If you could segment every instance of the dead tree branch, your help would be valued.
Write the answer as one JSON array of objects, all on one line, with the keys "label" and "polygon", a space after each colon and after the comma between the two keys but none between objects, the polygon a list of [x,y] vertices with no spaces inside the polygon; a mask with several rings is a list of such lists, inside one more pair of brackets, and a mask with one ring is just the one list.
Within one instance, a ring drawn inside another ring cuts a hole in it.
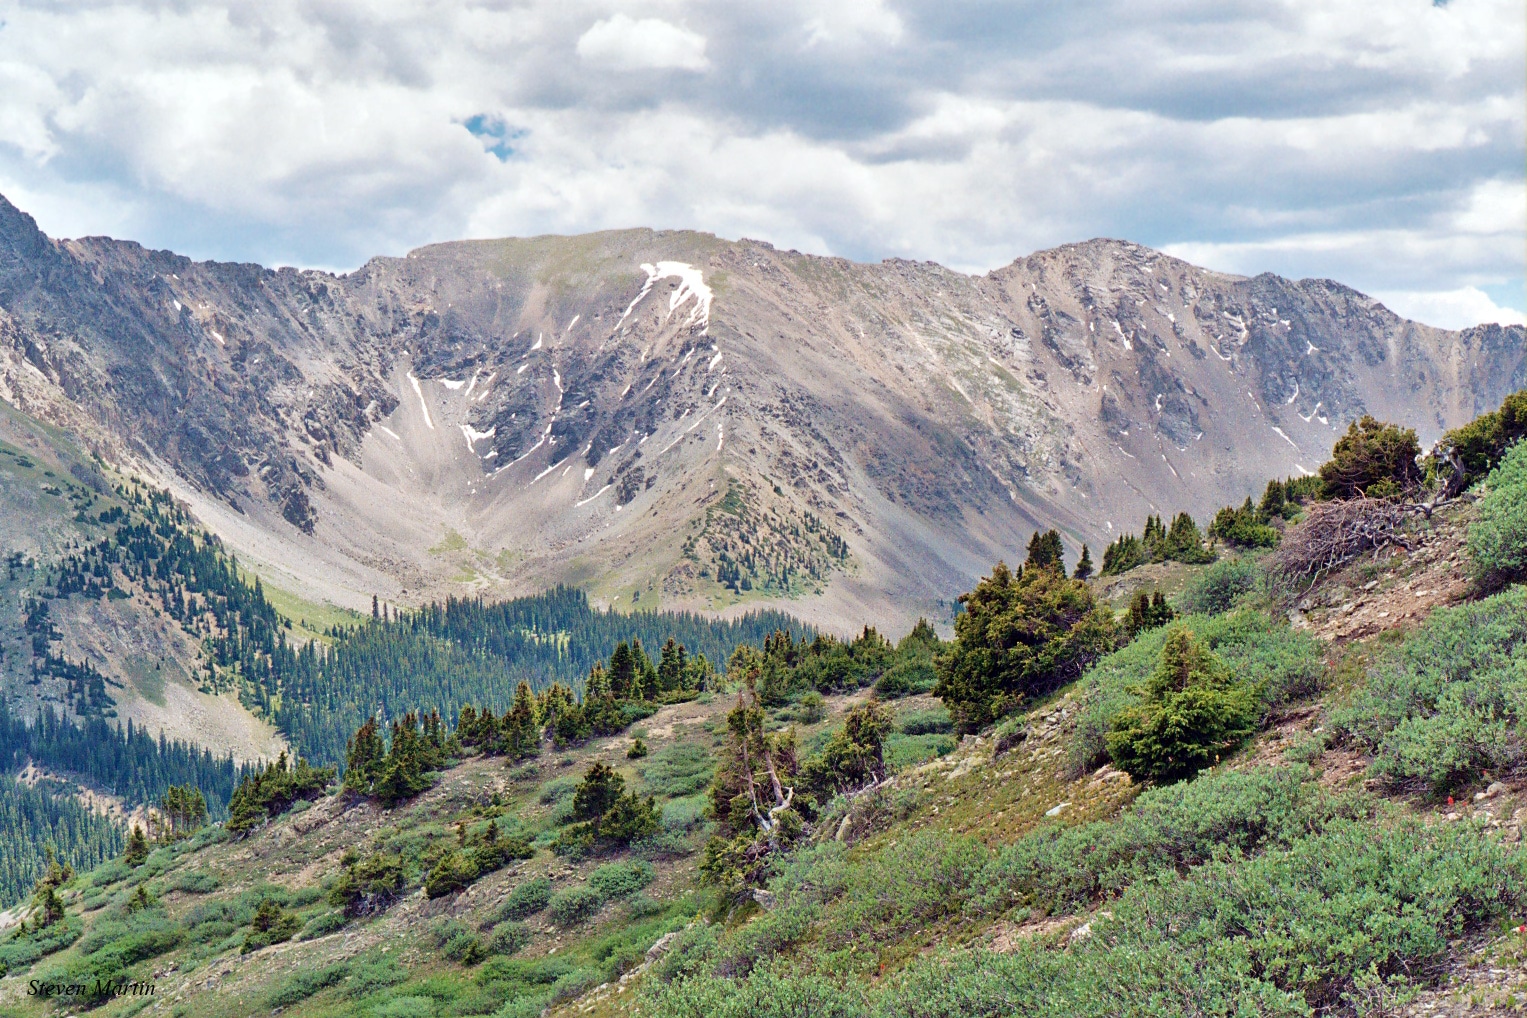
[{"label": "dead tree branch", "polygon": [[1277,589],[1291,595],[1307,593],[1327,574],[1365,553],[1377,554],[1386,548],[1398,546],[1414,551],[1415,539],[1404,531],[1406,520],[1417,513],[1429,517],[1438,504],[1422,504],[1361,497],[1351,499],[1317,503],[1310,507],[1304,519],[1285,532],[1278,549],[1269,559],[1269,573]]}]

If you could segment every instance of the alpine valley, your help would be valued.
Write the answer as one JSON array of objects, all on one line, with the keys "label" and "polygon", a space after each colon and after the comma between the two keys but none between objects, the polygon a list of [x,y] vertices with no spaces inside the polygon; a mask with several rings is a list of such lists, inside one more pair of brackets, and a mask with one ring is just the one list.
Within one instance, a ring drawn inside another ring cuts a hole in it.
[{"label": "alpine valley", "polygon": [[1042,1018],[1350,1018],[1520,1013],[1527,991],[1527,330],[1490,324],[1452,332],[1407,321],[1339,282],[1217,274],[1127,241],[1092,240],[1026,256],[982,277],[898,259],[866,265],[697,233],[641,231],[436,244],[342,274],[194,260],[112,239],[55,240],[0,197],[0,1016],[396,1018]]}]

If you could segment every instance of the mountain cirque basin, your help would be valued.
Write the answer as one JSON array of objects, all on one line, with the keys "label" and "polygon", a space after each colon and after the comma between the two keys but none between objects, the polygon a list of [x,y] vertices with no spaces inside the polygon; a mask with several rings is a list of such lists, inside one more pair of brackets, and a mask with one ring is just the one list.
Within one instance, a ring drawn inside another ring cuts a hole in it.
[{"label": "mountain cirque basin", "polygon": [[1267,478],[1313,471],[1347,422],[1366,412],[1413,425],[1427,442],[1527,384],[1522,326],[1445,331],[1402,320],[1372,299],[1331,281],[1235,277],[1198,268],[1132,243],[1100,239],[1037,253],[980,277],[901,259],[867,265],[693,233],[643,230],[431,245],[399,258],[376,258],[349,275],[205,262],[110,239],[53,240],[0,198],[0,399],[72,434],[82,446],[168,486],[270,582],[310,599],[368,610],[372,594],[407,603],[452,592],[509,595],[567,582],[614,606],[736,610],[773,603],[833,630],[949,614],[951,600],[1002,555],[1012,559],[1036,527],[1058,526],[1073,557],[1084,541],[1096,549],[1152,511],[1205,513],[1259,490]]}]

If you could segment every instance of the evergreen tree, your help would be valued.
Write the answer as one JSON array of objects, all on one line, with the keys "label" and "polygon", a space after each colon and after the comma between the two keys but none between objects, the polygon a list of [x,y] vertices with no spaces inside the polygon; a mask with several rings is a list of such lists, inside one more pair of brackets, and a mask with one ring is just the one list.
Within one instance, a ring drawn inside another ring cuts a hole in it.
[{"label": "evergreen tree", "polygon": [[1046,692],[1078,676],[1087,665],[1114,648],[1115,624],[1108,606],[1097,603],[1088,585],[1051,569],[1020,570],[1016,576],[1000,561],[992,573],[959,599],[966,609],[955,619],[955,640],[935,659],[938,681],[934,689],[963,731],[974,731],[1014,710],[1026,697]]},{"label": "evergreen tree", "polygon": [[1159,560],[1196,564],[1212,563],[1216,557],[1213,551],[1205,548],[1202,534],[1190,514],[1181,511],[1174,518],[1170,530],[1160,542]]},{"label": "evergreen tree", "polygon": [[369,795],[381,771],[385,755],[379,728],[374,718],[368,718],[347,744],[345,775],[343,785],[345,790],[361,795]]},{"label": "evergreen tree", "polygon": [[806,831],[804,818],[797,807],[795,781],[798,771],[794,729],[768,733],[765,712],[750,673],[738,694],[737,704],[728,716],[727,749],[715,771],[709,793],[718,833],[708,841],[701,871],[730,897],[739,897],[766,879],[772,856],[794,844]]},{"label": "evergreen tree", "polygon": [[1027,559],[1024,565],[1024,569],[1063,569],[1063,546],[1061,537],[1056,530],[1052,529],[1041,534],[1038,530],[1032,536],[1027,549]]},{"label": "evergreen tree", "polygon": [[841,728],[834,732],[823,749],[821,756],[807,763],[801,770],[801,783],[821,800],[856,791],[885,779],[886,769],[883,754],[884,739],[895,729],[892,711],[877,701],[872,700],[849,709]]},{"label": "evergreen tree", "polygon": [[628,642],[620,641],[616,646],[610,657],[609,670],[609,689],[617,699],[631,699],[637,696],[636,692],[638,677],[636,658]]},{"label": "evergreen tree", "polygon": [[1101,574],[1105,576],[1120,575],[1150,561],[1150,555],[1144,543],[1140,538],[1134,535],[1122,535],[1105,548],[1104,558]]},{"label": "evergreen tree", "polygon": [[140,824],[134,823],[124,857],[126,864],[135,868],[143,864],[147,859],[149,852],[148,840]]},{"label": "evergreen tree", "polygon": [[1168,634],[1158,666],[1142,693],[1142,702],[1119,713],[1106,737],[1107,748],[1116,765],[1137,779],[1163,783],[1185,779],[1220,760],[1255,731],[1260,699],[1256,688],[1235,682],[1230,672],[1187,627],[1177,627]]},{"label": "evergreen tree", "polygon": [[1073,573],[1073,578],[1080,580],[1086,580],[1090,578],[1095,570],[1088,546],[1084,543],[1080,557]]},{"label": "evergreen tree", "polygon": [[1333,448],[1331,459],[1321,466],[1318,472],[1328,491],[1337,498],[1351,498],[1366,494],[1371,497],[1392,497],[1409,491],[1420,485],[1421,471],[1417,461],[1420,452],[1416,431],[1376,420],[1369,414],[1352,423]]},{"label": "evergreen tree", "polygon": [[560,834],[554,848],[563,852],[624,845],[657,832],[660,826],[654,797],[644,799],[626,790],[624,778],[603,762],[594,762],[575,791],[573,805],[573,818],[582,822],[569,827]]},{"label": "evergreen tree", "polygon": [[671,635],[663,645],[658,670],[658,687],[661,693],[668,693],[687,688],[686,682],[689,678],[687,654],[685,648]]},{"label": "evergreen tree", "polygon": [[504,735],[505,752],[511,761],[522,760],[538,753],[540,738],[540,726],[536,698],[527,682],[522,681],[517,688],[512,707],[505,715],[502,724]]},{"label": "evergreen tree", "polygon": [[1159,515],[1153,514],[1147,516],[1141,540],[1149,560],[1153,562],[1164,561],[1163,550],[1167,535],[1167,531]]},{"label": "evergreen tree", "polygon": [[205,825],[207,818],[206,800],[198,788],[188,786],[171,786],[160,799],[155,812],[150,813],[150,825],[158,827],[154,835],[161,841],[171,842],[188,836]]},{"label": "evergreen tree", "polygon": [[284,812],[296,801],[316,799],[322,795],[335,776],[332,768],[314,769],[300,756],[295,766],[290,766],[284,749],[276,761],[246,776],[235,791],[230,804],[230,816],[224,828],[232,835],[241,836]]},{"label": "evergreen tree", "polygon": [[1167,603],[1164,597],[1159,591],[1149,594],[1143,590],[1138,590],[1133,597],[1126,615],[1124,625],[1128,638],[1132,640],[1142,632],[1167,624],[1175,618],[1175,613]]},{"label": "evergreen tree", "polygon": [[1268,482],[1258,508],[1258,514],[1263,522],[1276,518],[1282,518],[1288,503],[1284,484],[1275,479]]}]

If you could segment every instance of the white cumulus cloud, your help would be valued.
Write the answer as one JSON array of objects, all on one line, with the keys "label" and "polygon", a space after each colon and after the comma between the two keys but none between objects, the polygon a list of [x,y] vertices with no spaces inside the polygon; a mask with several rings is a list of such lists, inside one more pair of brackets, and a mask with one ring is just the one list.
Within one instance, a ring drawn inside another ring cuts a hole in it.
[{"label": "white cumulus cloud", "polygon": [[1333,4],[1326,0],[1196,0],[1175,4],[1077,0],[1064,4],[950,4],[945,0],[779,0],[763,4],[633,0],[384,0],[205,0],[201,2],[0,0],[0,191],[57,236],[109,233],[200,257],[342,268],[438,240],[641,226],[697,229],[849,258],[915,257],[980,272],[1038,249],[1094,236],[1129,238],[1225,271],[1339,279],[1431,322],[1509,315],[1522,286],[1527,238],[1527,54],[1522,0]]},{"label": "white cumulus cloud", "polygon": [[657,18],[635,19],[623,13],[595,22],[577,41],[576,52],[582,60],[617,70],[672,69],[703,71],[708,68],[705,36]]},{"label": "white cumulus cloud", "polygon": [[1527,324],[1527,315],[1520,309],[1499,306],[1487,293],[1476,287],[1464,287],[1456,290],[1440,292],[1378,292],[1373,295],[1393,311],[1405,318],[1442,328],[1460,329],[1479,324]]}]

